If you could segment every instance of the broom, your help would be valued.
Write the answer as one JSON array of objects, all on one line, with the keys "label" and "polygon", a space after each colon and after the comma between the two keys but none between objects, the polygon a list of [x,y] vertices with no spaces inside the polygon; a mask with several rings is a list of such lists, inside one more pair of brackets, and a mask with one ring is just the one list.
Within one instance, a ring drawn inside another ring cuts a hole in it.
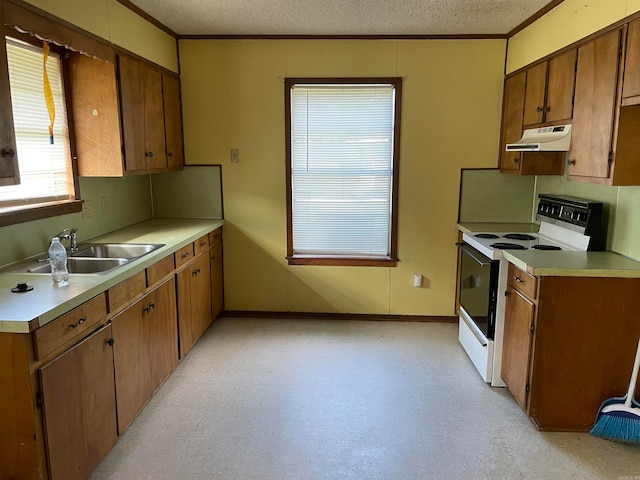
[{"label": "broom", "polygon": [[630,382],[626,396],[622,397],[616,397],[605,400],[599,410],[594,427],[589,431],[592,435],[611,440],[627,443],[631,443],[640,444],[640,404],[634,398],[634,393],[640,367],[640,340],[639,340]]}]

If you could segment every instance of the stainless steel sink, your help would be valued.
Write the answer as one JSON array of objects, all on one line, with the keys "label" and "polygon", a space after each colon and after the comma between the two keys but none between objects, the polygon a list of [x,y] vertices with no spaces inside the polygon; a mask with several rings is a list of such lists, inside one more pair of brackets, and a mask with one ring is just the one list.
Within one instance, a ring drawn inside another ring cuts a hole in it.
[{"label": "stainless steel sink", "polygon": [[[114,269],[129,262],[129,259],[119,258],[76,258],[72,257],[67,259],[68,270],[70,274],[105,274]],[[42,263],[35,265],[31,262],[23,271],[30,273],[51,273],[51,268],[49,263]]]},{"label": "stainless steel sink", "polygon": [[[92,243],[79,245],[79,250],[71,255],[67,260],[69,274],[103,275],[123,265],[139,258],[165,245],[163,244],[110,243]],[[4,272],[17,273],[49,274],[51,270],[48,260],[23,262]]]},{"label": "stainless steel sink", "polygon": [[112,258],[133,259],[138,258],[151,252],[165,245],[163,244],[144,244],[122,243],[98,243],[94,244],[85,244],[79,246],[79,250],[71,255],[72,258],[78,257],[101,258]]}]

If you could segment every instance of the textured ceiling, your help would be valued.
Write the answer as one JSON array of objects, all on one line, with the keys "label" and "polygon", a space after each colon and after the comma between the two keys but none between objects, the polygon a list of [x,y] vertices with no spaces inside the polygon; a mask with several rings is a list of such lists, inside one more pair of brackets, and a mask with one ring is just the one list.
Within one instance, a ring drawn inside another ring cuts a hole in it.
[{"label": "textured ceiling", "polygon": [[137,6],[179,35],[317,35],[321,36],[380,35],[479,35],[484,34],[499,35],[508,33],[548,4],[550,0],[130,0]]}]

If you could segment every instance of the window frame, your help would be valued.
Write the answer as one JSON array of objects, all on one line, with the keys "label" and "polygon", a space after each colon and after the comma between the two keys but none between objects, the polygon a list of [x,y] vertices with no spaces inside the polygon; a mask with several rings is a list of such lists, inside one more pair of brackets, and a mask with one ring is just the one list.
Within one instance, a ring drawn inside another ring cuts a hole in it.
[{"label": "window frame", "polygon": [[[287,249],[286,259],[289,265],[355,266],[386,267],[395,267],[399,261],[397,253],[398,219],[398,201],[401,116],[402,90],[402,77],[373,77],[301,78],[287,77],[284,82],[285,104],[286,195]],[[291,90],[293,86],[303,84],[392,84],[395,92],[393,142],[392,159],[391,222],[390,231],[390,251],[388,256],[373,256],[362,257],[343,255],[306,255],[294,254],[293,249],[292,182],[291,109]]]},{"label": "window frame", "polygon": [[[23,205],[0,207],[0,227],[72,213],[82,212],[82,202],[80,192],[76,156],[73,122],[69,84],[69,67],[66,58],[67,53],[66,48],[50,43],[50,50],[60,55],[65,106],[67,113],[67,125],[69,141],[70,163],[70,175],[74,190],[70,199]],[[42,41],[27,33],[22,33],[11,28],[5,27],[0,29],[2,36],[2,48],[6,48],[5,36],[14,38],[42,49]]]}]

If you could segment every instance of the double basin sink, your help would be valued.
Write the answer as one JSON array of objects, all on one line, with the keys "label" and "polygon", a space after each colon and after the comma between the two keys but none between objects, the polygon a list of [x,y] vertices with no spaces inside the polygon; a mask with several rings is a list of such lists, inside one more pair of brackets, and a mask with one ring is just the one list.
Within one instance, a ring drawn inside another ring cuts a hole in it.
[{"label": "double basin sink", "polygon": [[[139,258],[165,245],[163,244],[106,243],[92,243],[80,245],[78,251],[70,254],[67,260],[67,266],[70,274],[103,275],[123,265]],[[10,270],[12,272],[42,274],[47,274],[52,271],[48,260],[32,261],[20,265]]]}]

